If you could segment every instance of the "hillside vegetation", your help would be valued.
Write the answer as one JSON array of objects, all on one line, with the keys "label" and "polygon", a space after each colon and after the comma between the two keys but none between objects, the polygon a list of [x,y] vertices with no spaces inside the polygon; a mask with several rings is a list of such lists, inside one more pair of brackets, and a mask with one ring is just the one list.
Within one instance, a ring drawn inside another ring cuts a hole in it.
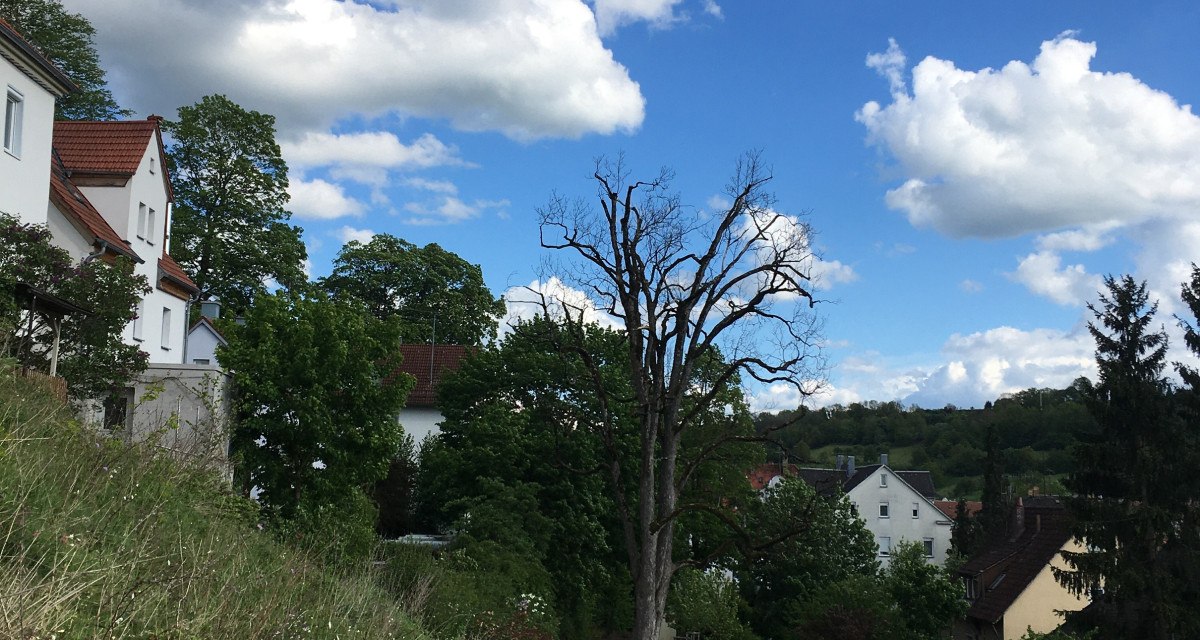
[{"label": "hillside vegetation", "polygon": [[130,447],[79,427],[69,410],[35,383],[16,374],[12,367],[0,362],[0,638],[407,638],[426,638],[423,631],[365,567],[334,570],[319,554],[301,551],[259,530],[257,506],[231,493],[218,475],[153,454],[153,445]]}]

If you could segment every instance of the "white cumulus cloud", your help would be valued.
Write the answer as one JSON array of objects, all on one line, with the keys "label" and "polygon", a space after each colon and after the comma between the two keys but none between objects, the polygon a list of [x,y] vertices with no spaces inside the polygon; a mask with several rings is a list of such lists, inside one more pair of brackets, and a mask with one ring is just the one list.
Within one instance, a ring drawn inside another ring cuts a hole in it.
[{"label": "white cumulus cloud", "polygon": [[1025,285],[1028,289],[1061,305],[1070,305],[1081,306],[1093,300],[1102,286],[1102,276],[1088,273],[1083,265],[1077,264],[1063,267],[1059,256],[1053,252],[1042,251],[1027,255],[1020,262],[1016,272],[1011,276],[1017,281]]},{"label": "white cumulus cloud", "polygon": [[[382,131],[367,131],[343,134],[324,133],[309,131],[296,141],[281,143],[281,150],[290,167],[304,168],[333,166],[368,169],[417,169],[464,164],[456,148],[445,144],[432,134],[424,134],[409,144],[402,143],[394,133]],[[373,179],[364,177],[363,182],[374,183]]]},{"label": "white cumulus cloud", "polygon": [[369,243],[376,234],[373,230],[367,229],[359,229],[349,226],[344,226],[339,230],[338,235],[344,245],[352,241],[356,241],[362,244]]},{"label": "white cumulus cloud", "polygon": [[928,56],[912,69],[911,92],[903,78],[904,55],[893,41],[887,53],[870,55],[867,62],[889,80],[891,104],[867,103],[855,116],[867,128],[870,140],[891,154],[906,180],[887,194],[888,205],[905,213],[913,224],[930,226],[950,236],[997,237],[1078,226],[1136,222],[1159,216],[1190,217],[1200,208],[1200,121],[1190,108],[1128,74],[1094,71],[1090,67],[1097,46],[1066,34],[1043,44],[1032,64],[1012,60],[999,69],[965,70],[950,61]]},{"label": "white cumulus cloud", "polygon": [[288,207],[297,217],[307,219],[334,219],[346,216],[358,216],[364,211],[362,203],[346,195],[341,186],[321,179],[306,180],[293,178],[290,182],[288,189],[290,199]]},{"label": "white cumulus cloud", "polygon": [[67,9],[86,15],[97,29],[96,40],[115,90],[124,103],[165,115],[210,93],[222,93],[246,107],[276,115],[284,138],[299,132],[328,129],[335,122],[353,116],[375,117],[388,114],[446,119],[463,131],[497,131],[519,140],[631,132],[641,127],[645,102],[638,85],[602,43],[591,8],[581,0],[392,0],[385,2],[322,0],[65,0]]}]

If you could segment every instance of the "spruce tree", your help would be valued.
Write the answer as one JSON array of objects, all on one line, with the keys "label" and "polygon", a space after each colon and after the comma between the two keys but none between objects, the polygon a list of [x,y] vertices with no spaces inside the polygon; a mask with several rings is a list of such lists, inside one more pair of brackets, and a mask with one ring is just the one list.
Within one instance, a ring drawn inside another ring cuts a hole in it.
[{"label": "spruce tree", "polygon": [[1083,550],[1062,552],[1069,569],[1055,571],[1057,579],[1075,595],[1100,594],[1098,626],[1102,638],[1131,638],[1164,639],[1177,637],[1182,612],[1178,585],[1172,585],[1170,551],[1178,536],[1181,511],[1180,478],[1197,470],[1179,465],[1176,457],[1182,433],[1181,423],[1174,415],[1164,374],[1168,341],[1164,330],[1152,326],[1158,303],[1149,303],[1145,285],[1126,275],[1118,279],[1108,276],[1098,305],[1087,305],[1095,319],[1087,325],[1097,345],[1098,382],[1088,390],[1087,404],[1099,427],[1093,432],[1082,436],[1075,452],[1076,468],[1067,483],[1076,496],[1067,503],[1073,516],[1073,533],[1085,546]]}]

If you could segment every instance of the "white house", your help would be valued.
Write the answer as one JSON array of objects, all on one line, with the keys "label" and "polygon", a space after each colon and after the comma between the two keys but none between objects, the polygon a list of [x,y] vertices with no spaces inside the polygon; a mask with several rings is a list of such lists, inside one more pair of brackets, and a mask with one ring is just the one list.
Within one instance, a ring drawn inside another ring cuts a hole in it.
[{"label": "white house", "polygon": [[436,405],[437,386],[446,372],[457,370],[470,351],[466,346],[451,345],[407,344],[399,347],[403,359],[399,369],[414,376],[416,381],[399,416],[405,433],[412,436],[418,446],[429,435],[438,433],[443,417]]},{"label": "white house", "polygon": [[53,127],[55,99],[75,90],[74,84],[18,34],[10,25],[0,19],[0,87],[6,99],[2,123],[3,148],[0,152],[0,211],[15,216],[24,223],[46,223],[47,190],[50,180],[51,158],[51,139]]},{"label": "white house", "polygon": [[846,494],[866,527],[876,538],[879,560],[884,567],[889,563],[892,550],[903,541],[921,543],[928,563],[944,564],[950,549],[952,522],[935,504],[936,494],[929,471],[897,471],[890,468],[885,454],[880,456],[880,464],[856,466],[854,456],[838,456],[834,469],[796,467],[792,464],[783,469],[778,465],[765,465],[751,473],[750,482],[757,488],[769,486],[785,474],[797,476],[815,488],[820,495],[833,495],[839,491]]},{"label": "white house", "polygon": [[174,430],[155,440],[168,449],[223,458],[224,444],[208,437],[220,431],[227,412],[224,388],[228,377],[217,368],[185,364],[185,332],[189,305],[199,290],[169,254],[173,195],[166,170],[159,117],[123,122],[54,122],[54,100],[76,89],[69,79],[6,23],[0,20],[0,89],[4,89],[3,150],[0,154],[0,211],[14,215],[23,223],[46,224],[53,243],[66,250],[75,261],[130,259],[152,287],[140,302],[137,317],[125,330],[123,340],[148,354],[150,366],[128,390],[105,402],[103,411],[93,418],[131,439],[142,439],[170,424]]}]

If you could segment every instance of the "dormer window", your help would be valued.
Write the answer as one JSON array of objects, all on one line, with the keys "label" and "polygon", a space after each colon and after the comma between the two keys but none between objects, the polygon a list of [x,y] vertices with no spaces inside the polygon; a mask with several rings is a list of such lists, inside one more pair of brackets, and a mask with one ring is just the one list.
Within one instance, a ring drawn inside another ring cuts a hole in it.
[{"label": "dormer window", "polygon": [[9,85],[6,95],[6,101],[3,136],[3,147],[6,152],[15,157],[20,157],[21,149],[21,140],[24,98],[22,94]]}]

